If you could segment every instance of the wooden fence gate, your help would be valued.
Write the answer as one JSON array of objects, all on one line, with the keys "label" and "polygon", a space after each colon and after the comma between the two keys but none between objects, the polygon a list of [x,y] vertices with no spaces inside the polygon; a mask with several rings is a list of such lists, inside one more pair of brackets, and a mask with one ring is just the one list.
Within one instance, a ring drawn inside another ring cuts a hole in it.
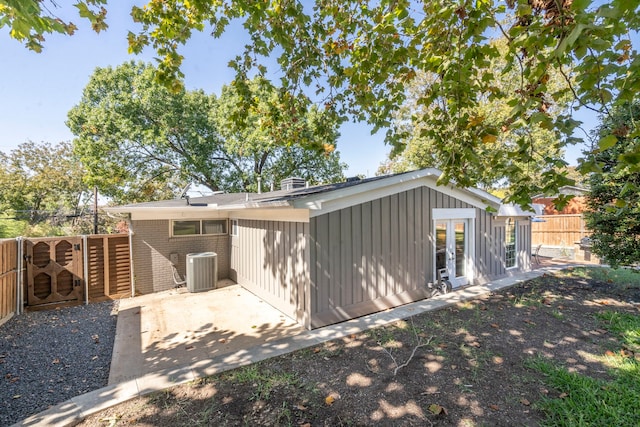
[{"label": "wooden fence gate", "polygon": [[25,257],[27,292],[27,305],[31,306],[56,303],[79,303],[83,301],[84,297],[82,238],[78,237],[66,237],[62,238],[25,239]]},{"label": "wooden fence gate", "polygon": [[92,235],[85,238],[81,236],[28,239],[24,240],[26,299],[27,306],[34,307],[48,305],[70,305],[82,303],[86,301],[93,302],[109,299],[116,299],[131,295],[130,250],[128,235]]}]

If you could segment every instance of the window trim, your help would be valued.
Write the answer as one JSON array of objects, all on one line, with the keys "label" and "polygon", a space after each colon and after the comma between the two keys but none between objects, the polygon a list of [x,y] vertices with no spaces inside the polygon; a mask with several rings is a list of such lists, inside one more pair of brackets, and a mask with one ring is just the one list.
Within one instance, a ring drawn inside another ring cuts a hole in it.
[{"label": "window trim", "polygon": [[[228,219],[222,218],[216,218],[188,219],[184,219],[172,219],[169,224],[170,230],[170,234],[171,238],[184,238],[219,236],[229,235],[229,223]],[[174,226],[176,222],[195,222],[199,222],[199,227],[200,233],[196,234],[174,234],[175,226]],[[224,226],[225,232],[221,233],[213,233],[203,234],[204,226],[203,222],[206,221],[224,221]]]},{"label": "window trim", "polygon": [[239,234],[239,220],[234,218],[229,220],[230,223],[229,228],[229,235],[232,236],[237,237]]},{"label": "window trim", "polygon": [[[517,252],[518,244],[518,221],[510,217],[505,222],[505,269],[510,270],[518,267],[518,256]],[[512,244],[513,248],[513,265],[509,266],[508,249]],[[507,242],[509,227],[513,227],[513,241],[510,245]]]}]

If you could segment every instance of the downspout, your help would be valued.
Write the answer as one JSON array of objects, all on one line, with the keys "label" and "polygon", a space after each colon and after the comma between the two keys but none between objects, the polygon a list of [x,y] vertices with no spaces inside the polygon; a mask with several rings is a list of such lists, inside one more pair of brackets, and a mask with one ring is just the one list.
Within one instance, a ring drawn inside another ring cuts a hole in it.
[{"label": "downspout", "polygon": [[84,283],[85,301],[85,305],[89,305],[89,285],[88,280],[89,282],[88,259],[88,240],[87,235],[82,235],[83,249],[83,264]]},{"label": "downspout", "polygon": [[16,294],[16,314],[22,314],[23,310],[23,285],[24,281],[22,269],[23,269],[23,255],[24,257],[23,238],[21,237],[16,237],[17,249],[17,272],[16,287],[17,285]]}]

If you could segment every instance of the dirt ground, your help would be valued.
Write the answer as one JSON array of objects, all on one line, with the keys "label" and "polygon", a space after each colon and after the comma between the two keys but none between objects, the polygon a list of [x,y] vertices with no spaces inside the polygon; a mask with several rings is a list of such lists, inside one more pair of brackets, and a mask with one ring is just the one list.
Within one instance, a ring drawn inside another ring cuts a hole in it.
[{"label": "dirt ground", "polygon": [[375,329],[236,370],[182,385],[122,404],[89,417],[82,426],[271,425],[318,426],[365,425],[509,426],[516,425],[534,426],[543,421],[543,415],[535,405],[544,396],[557,397],[558,391],[545,387],[540,375],[525,366],[528,359],[542,356],[564,364],[569,370],[582,372],[594,377],[608,377],[607,369],[595,357],[607,351],[620,351],[620,342],[602,327],[595,314],[609,310],[639,313],[640,287],[618,287],[606,282],[569,274],[542,277],[485,297],[434,312],[425,313],[383,328]]}]

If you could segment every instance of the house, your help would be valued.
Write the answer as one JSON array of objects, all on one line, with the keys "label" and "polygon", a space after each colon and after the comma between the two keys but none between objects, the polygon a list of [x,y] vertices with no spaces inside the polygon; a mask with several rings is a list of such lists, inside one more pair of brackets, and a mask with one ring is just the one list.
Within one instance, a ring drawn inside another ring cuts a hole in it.
[{"label": "house", "polygon": [[309,329],[339,322],[422,299],[431,295],[426,284],[438,282],[438,269],[445,268],[454,287],[480,283],[529,269],[531,250],[531,214],[514,207],[502,205],[498,199],[481,190],[438,185],[439,170],[424,169],[406,173],[311,187],[295,179],[283,180],[283,189],[266,193],[218,194],[206,197],[135,204],[110,208],[111,212],[128,213],[132,242],[133,270],[136,292],[148,293],[174,288],[172,264],[184,278],[186,254],[211,251],[217,253],[219,279],[230,278]]},{"label": "house", "polygon": [[[559,189],[558,195],[552,196],[546,196],[542,194],[537,195],[532,198],[532,203],[535,205],[542,205],[544,209],[538,214],[545,215],[558,215],[581,214],[586,210],[586,194],[588,190],[584,188],[575,186],[564,186]],[[554,201],[560,196],[574,196],[560,212],[554,207]]]}]

